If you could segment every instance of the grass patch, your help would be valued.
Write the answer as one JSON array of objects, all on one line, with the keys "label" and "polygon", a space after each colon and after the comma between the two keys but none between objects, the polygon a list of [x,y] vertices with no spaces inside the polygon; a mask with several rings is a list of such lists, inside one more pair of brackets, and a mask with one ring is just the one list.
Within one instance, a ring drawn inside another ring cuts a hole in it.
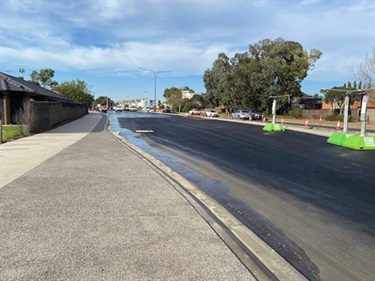
[{"label": "grass patch", "polygon": [[24,137],[31,135],[27,133],[23,130],[22,126],[14,125],[3,125],[2,128],[2,141],[3,143],[11,141]]}]

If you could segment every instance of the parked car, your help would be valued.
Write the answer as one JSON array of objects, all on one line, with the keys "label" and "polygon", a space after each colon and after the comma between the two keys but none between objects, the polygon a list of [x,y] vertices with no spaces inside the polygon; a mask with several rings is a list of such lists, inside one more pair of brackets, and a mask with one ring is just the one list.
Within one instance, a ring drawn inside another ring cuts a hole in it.
[{"label": "parked car", "polygon": [[206,110],[205,113],[207,117],[219,117],[218,111],[217,113],[215,110]]},{"label": "parked car", "polygon": [[167,108],[163,110],[162,113],[175,113],[174,110],[170,109],[171,108]]},{"label": "parked car", "polygon": [[119,106],[114,106],[113,109],[115,112],[122,112],[123,111],[123,107]]},{"label": "parked car", "polygon": [[197,109],[193,109],[189,111],[189,115],[201,115],[201,111]]},{"label": "parked car", "polygon": [[137,110],[136,106],[131,106],[129,109],[129,111],[136,112]]},{"label": "parked car", "polygon": [[262,120],[263,116],[263,114],[254,110],[249,110],[248,113],[249,111],[249,116],[251,116],[251,119],[254,120]]},{"label": "parked car", "polygon": [[233,119],[237,119],[248,120],[249,118],[249,111],[247,110],[238,110],[234,111],[231,115],[232,120]]}]

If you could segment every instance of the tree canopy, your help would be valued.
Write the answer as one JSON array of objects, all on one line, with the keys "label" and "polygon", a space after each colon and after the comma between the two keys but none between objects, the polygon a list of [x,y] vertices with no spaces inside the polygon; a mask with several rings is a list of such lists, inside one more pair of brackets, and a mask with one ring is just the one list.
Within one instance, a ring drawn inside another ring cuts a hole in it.
[{"label": "tree canopy", "polygon": [[112,101],[109,97],[105,96],[99,96],[95,101],[95,105],[109,105],[107,106],[112,107],[114,105],[114,101]]},{"label": "tree canopy", "polygon": [[364,86],[364,88],[375,88],[375,46],[374,46],[371,53],[366,54],[365,57],[358,67],[356,68],[352,66],[350,70],[357,80],[358,79]]},{"label": "tree canopy", "polygon": [[[356,79],[360,81],[359,83],[361,84],[363,89],[371,89],[375,88],[375,46],[374,46],[371,53],[366,54],[363,60],[357,68],[353,66],[349,69]],[[375,94],[373,91],[369,93],[369,101],[375,102]]]},{"label": "tree canopy", "polygon": [[71,100],[76,102],[85,104],[88,107],[92,106],[92,104],[94,101],[94,97],[91,93],[91,91],[85,81],[78,79],[69,82],[68,81],[64,82],[59,85],[53,87],[53,90]]},{"label": "tree canopy", "polygon": [[[339,86],[336,86],[329,90],[322,91],[323,94],[324,92],[324,101],[327,103],[331,104],[332,108],[335,103],[340,110],[339,114],[341,115],[343,114],[343,110],[345,106],[345,98],[348,93],[349,92],[362,89],[361,88],[361,84],[360,82],[357,86],[357,81],[354,81],[352,86],[351,82],[346,83],[342,86],[338,87]],[[361,99],[361,95],[357,92],[353,92],[349,94],[350,101],[350,105],[354,105],[352,104],[357,101],[358,103]]]},{"label": "tree canopy", "polygon": [[31,82],[40,85],[45,88],[50,89],[53,87],[58,85],[58,82],[52,79],[54,76],[55,71],[49,68],[46,68],[42,69],[38,72],[35,70],[32,71],[30,75],[31,79]]},{"label": "tree canopy", "polygon": [[309,52],[305,51],[299,43],[278,38],[274,41],[267,39],[261,41],[256,44],[249,46],[249,51],[242,53],[237,53],[233,58],[229,58],[225,53],[220,53],[214,62],[211,69],[207,69],[204,74],[203,79],[206,88],[207,98],[210,103],[214,106],[225,105],[230,112],[236,109],[243,108],[241,109],[250,108],[267,112],[270,110],[272,101],[269,97],[272,95],[284,95],[288,94],[292,97],[298,97],[302,95],[301,88],[301,82],[307,77],[308,71],[314,68],[315,63],[323,53],[317,49],[313,49]]},{"label": "tree canopy", "polygon": [[[173,108],[174,106],[178,107],[178,111],[180,112],[181,110],[183,99],[182,94],[182,90],[178,88],[174,87],[167,89],[165,89],[164,94],[163,96],[166,98],[167,102],[171,104]],[[186,89],[186,88],[187,87],[183,88]]]}]

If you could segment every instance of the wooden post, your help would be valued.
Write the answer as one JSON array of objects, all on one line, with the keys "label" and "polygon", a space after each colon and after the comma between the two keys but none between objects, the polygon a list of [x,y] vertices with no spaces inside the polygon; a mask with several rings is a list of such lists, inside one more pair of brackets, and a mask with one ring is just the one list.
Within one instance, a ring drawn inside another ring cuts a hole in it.
[{"label": "wooden post", "polygon": [[2,119],[0,119],[0,145],[2,142]]},{"label": "wooden post", "polygon": [[7,125],[11,124],[11,120],[10,103],[10,99],[9,94],[5,93],[3,93],[3,114],[2,119],[3,125]]}]

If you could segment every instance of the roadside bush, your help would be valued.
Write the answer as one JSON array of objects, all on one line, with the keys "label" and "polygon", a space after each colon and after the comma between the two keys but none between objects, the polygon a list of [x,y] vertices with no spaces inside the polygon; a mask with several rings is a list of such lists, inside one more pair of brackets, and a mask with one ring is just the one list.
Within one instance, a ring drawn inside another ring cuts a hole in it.
[{"label": "roadside bush", "polygon": [[289,111],[289,116],[296,119],[302,119],[303,117],[302,109],[298,108],[295,108]]},{"label": "roadside bush", "polygon": [[334,115],[329,115],[324,118],[324,120],[329,121],[343,121],[344,117],[344,115],[332,114]]},{"label": "roadside bush", "polygon": [[181,111],[184,112],[188,112],[192,109],[195,108],[199,108],[199,104],[190,101],[186,103],[183,107]]},{"label": "roadside bush", "polygon": [[23,103],[22,108],[17,111],[15,115],[15,121],[17,124],[21,135],[26,136],[30,135],[31,127],[31,126],[35,120],[35,117],[32,105],[29,99]]}]

